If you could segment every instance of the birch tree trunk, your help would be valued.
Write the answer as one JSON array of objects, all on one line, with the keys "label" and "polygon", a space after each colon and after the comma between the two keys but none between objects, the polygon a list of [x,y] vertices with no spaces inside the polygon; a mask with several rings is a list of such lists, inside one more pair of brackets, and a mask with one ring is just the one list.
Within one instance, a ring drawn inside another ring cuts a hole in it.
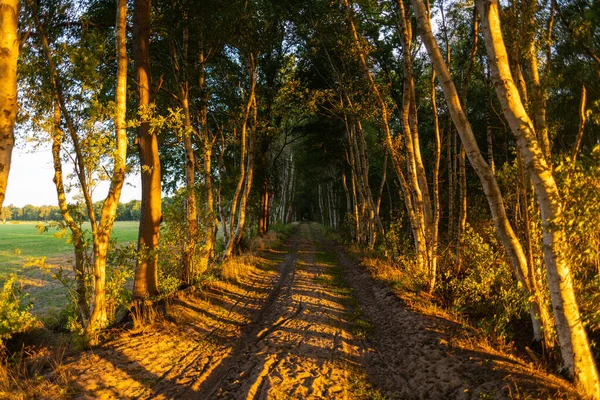
[{"label": "birch tree trunk", "polygon": [[250,132],[247,163],[244,190],[240,201],[238,221],[235,233],[234,242],[235,246],[238,246],[243,237],[246,217],[247,209],[247,203],[251,190],[253,182],[254,164],[254,155],[256,139],[257,121],[257,111],[256,96],[254,92],[251,95],[252,99],[253,119],[252,128]]},{"label": "birch tree trunk", "polygon": [[[468,209],[467,194],[466,161],[466,155],[464,145],[461,143],[458,155],[459,173],[459,219],[457,237],[456,258],[457,268],[459,271],[462,267],[462,257],[467,221],[467,213]],[[472,39],[472,47],[470,55],[469,62],[465,76],[462,89],[462,107],[467,110],[467,102],[468,88],[477,52],[479,33],[479,26],[476,9],[474,7],[473,12],[473,25],[471,37]]]},{"label": "birch tree trunk", "polygon": [[188,83],[187,80],[180,84],[180,100],[184,114],[184,128],[183,139],[185,151],[186,202],[186,215],[187,225],[186,242],[183,257],[183,264],[181,278],[182,282],[186,284],[192,284],[193,278],[195,271],[194,259],[196,254],[198,231],[197,210],[195,184],[195,155],[192,140],[192,136],[194,132],[192,127],[188,100]]},{"label": "birch tree trunk", "polygon": [[534,340],[541,341],[543,332],[540,316],[541,300],[538,294],[534,291],[534,287],[528,279],[528,269],[527,260],[520,243],[507,217],[502,195],[495,176],[490,167],[483,158],[466,115],[461,105],[457,91],[432,32],[430,21],[423,0],[411,0],[416,16],[419,33],[424,43],[443,90],[447,105],[470,162],[478,175],[488,202],[496,229],[506,251],[516,276],[523,288],[525,298],[527,299],[534,332]]},{"label": "birch tree trunk", "polygon": [[218,172],[220,185],[217,188],[217,199],[218,203],[219,217],[221,222],[224,239],[224,243],[228,243],[229,239],[229,232],[225,210],[223,200],[221,187],[224,180],[223,170],[224,172],[224,163],[225,141],[224,135],[222,130],[217,125],[218,133],[219,131],[220,145],[221,143],[218,159]]},{"label": "birch tree trunk", "polygon": [[572,154],[572,162],[575,163],[577,158],[578,153],[581,146],[584,130],[586,122],[586,101],[587,93],[585,85],[582,86],[582,91],[579,109],[579,121],[580,119],[579,125],[578,132]]},{"label": "birch tree trunk", "polygon": [[[178,98],[180,104],[183,112],[183,128],[182,140],[184,145],[185,155],[186,209],[185,216],[187,224],[186,239],[182,257],[181,282],[187,285],[192,283],[195,272],[195,258],[197,246],[198,229],[195,181],[196,162],[192,139],[195,132],[192,126],[189,105],[188,57],[189,41],[188,28],[184,28],[183,33],[183,49],[181,53],[181,63],[180,63],[174,40],[169,41],[173,60],[173,68],[175,71],[175,77],[179,89]],[[187,14],[184,17],[187,23]]]},{"label": "birch tree trunk", "polygon": [[76,286],[76,300],[81,319],[85,326],[90,316],[90,311],[87,296],[85,262],[85,248],[86,244],[83,230],[79,222],[75,220],[69,209],[63,182],[63,174],[61,156],[61,148],[63,143],[64,133],[61,128],[61,115],[60,106],[57,93],[54,93],[54,131],[52,135],[52,150],[54,173],[53,180],[57,194],[59,209],[64,220],[71,232],[71,236],[74,249],[74,267]]},{"label": "birch tree trunk", "polygon": [[100,329],[105,327],[108,322],[106,303],[106,266],[108,246],[125,177],[127,149],[128,144],[126,131],[127,67],[128,61],[127,57],[126,40],[127,0],[118,0],[116,32],[117,64],[117,80],[115,110],[116,150],[113,157],[113,172],[109,192],[103,204],[97,231],[93,236],[94,258],[93,266],[94,280],[94,296],[92,312],[85,330],[86,335],[89,339]]},{"label": "birch tree trunk", "polygon": [[489,68],[486,68],[485,77],[486,86],[485,93],[485,98],[486,108],[485,112],[486,126],[486,135],[488,163],[493,173],[495,173],[494,151],[493,148],[493,134],[490,109],[492,108],[491,97],[489,94],[490,88],[490,83]]},{"label": "birch tree trunk", "polygon": [[256,76],[254,55],[252,53],[249,58],[250,86],[247,102],[242,123],[241,132],[240,167],[240,174],[230,209],[230,215],[228,240],[225,251],[223,255],[223,259],[227,259],[231,257],[236,243],[236,222],[238,201],[246,180],[246,163],[247,141],[248,122],[254,102],[256,80]]},{"label": "birch tree trunk", "polygon": [[[60,146],[62,139],[60,128],[61,112],[74,149],[75,174],[80,185],[91,227],[93,251],[92,270],[94,277],[92,306],[89,318],[85,326],[85,335],[90,342],[94,342],[97,331],[105,327],[108,322],[106,303],[106,267],[108,247],[126,171],[127,140],[125,119],[126,111],[127,65],[126,35],[127,1],[119,0],[117,8],[117,20],[115,29],[117,57],[117,83],[115,99],[115,124],[116,148],[112,156],[113,166],[109,191],[103,203],[98,221],[94,209],[85,166],[84,152],[74,123],[67,107],[58,71],[48,39],[35,6],[30,2],[34,23],[40,37],[46,58],[55,101],[54,119],[55,129],[53,136],[53,160],[55,164],[55,181],[61,212],[67,207],[66,202],[62,185],[62,167],[60,163]],[[76,269],[83,270],[83,251],[76,249]],[[80,298],[86,297],[81,287],[84,283],[78,279],[78,290]],[[75,230],[73,239],[81,245],[82,239]],[[82,314],[88,312],[83,309]]]},{"label": "birch tree trunk", "polygon": [[600,399],[600,379],[579,312],[574,291],[572,275],[564,254],[566,247],[562,206],[559,192],[550,167],[538,140],[531,120],[526,112],[517,88],[512,78],[505,46],[500,25],[499,6],[497,0],[477,0],[476,5],[481,16],[488,57],[495,88],[506,118],[524,159],[524,164],[532,179],[542,216],[544,256],[553,309],[564,367],[588,396]]},{"label": "birch tree trunk", "polygon": [[200,137],[203,144],[203,170],[206,195],[205,209],[207,217],[206,238],[202,251],[203,263],[202,268],[206,268],[208,264],[214,257],[218,220],[216,216],[214,202],[212,170],[212,156],[214,145],[216,141],[216,136],[210,133],[207,122],[208,100],[208,92],[205,86],[206,78],[206,63],[208,55],[206,54],[204,49],[201,49],[199,60],[199,87],[201,91],[200,124]]},{"label": "birch tree trunk", "polygon": [[161,206],[161,168],[158,153],[158,143],[156,133],[150,132],[151,103],[150,94],[151,77],[150,72],[149,46],[151,9],[150,0],[135,0],[133,17],[134,35],[134,62],[136,71],[138,90],[140,122],[138,129],[138,145],[141,168],[141,179],[142,185],[140,222],[138,242],[138,260],[135,271],[133,295],[134,299],[141,299],[158,294],[157,255],[162,215]]},{"label": "birch tree trunk", "polygon": [[11,162],[12,152],[14,145],[14,130],[18,105],[17,92],[17,65],[19,54],[18,22],[19,10],[19,0],[0,0],[0,7],[0,120],[0,209],[2,208],[5,196]]},{"label": "birch tree trunk", "polygon": [[259,214],[258,234],[262,236],[266,234],[268,230],[269,204],[269,182],[266,176],[263,180],[260,191]]},{"label": "birch tree trunk", "polygon": [[431,278],[429,284],[429,292],[432,293],[435,288],[437,272],[439,224],[441,214],[439,194],[439,172],[441,160],[441,138],[439,124],[435,85],[435,71],[432,71],[431,82],[431,93],[432,111],[434,122],[434,140],[435,144],[434,153],[433,183],[432,187],[433,193],[433,210],[434,214],[433,229],[431,240],[431,245],[433,257],[431,261]]},{"label": "birch tree trunk", "polygon": [[[397,0],[399,34],[403,49],[403,67],[404,71],[403,90],[403,100],[401,116],[402,128],[404,135],[404,143],[408,173],[408,187],[413,199],[413,210],[415,226],[412,230],[417,232],[416,245],[417,261],[422,271],[428,270],[430,274],[433,255],[430,248],[433,225],[432,210],[427,181],[421,157],[416,110],[416,99],[411,50],[412,46],[412,29],[407,16],[407,11],[404,6],[404,0]],[[435,280],[430,275],[429,282]]]},{"label": "birch tree trunk", "polygon": [[[416,112],[416,107],[414,103],[414,86],[412,74],[412,62],[410,58],[410,40],[411,36],[402,1],[398,0],[400,30],[399,35],[403,43],[405,63],[405,77],[403,93],[402,122],[404,143],[406,150],[406,158],[399,154],[398,139],[393,137],[389,123],[389,112],[380,89],[374,80],[366,60],[366,56],[360,42],[360,38],[354,22],[351,8],[348,0],[344,0],[348,22],[361,66],[381,113],[381,125],[384,130],[386,143],[390,153],[396,174],[400,182],[404,197],[413,235],[417,263],[422,271],[430,270],[429,265],[431,255],[427,239],[431,232],[432,215],[428,198],[427,183],[420,158],[420,150],[416,149],[419,145]],[[403,159],[406,159],[408,174],[405,175],[403,168]]]},{"label": "birch tree trunk", "polygon": [[[526,17],[525,25],[528,31],[527,40],[526,56],[531,94],[532,108],[536,133],[545,158],[548,164],[551,165],[551,149],[546,118],[546,94],[540,78],[537,49],[535,35],[535,11],[537,4],[533,2],[528,3],[524,3],[527,9],[525,13]],[[551,35],[552,24],[550,24],[550,31],[547,35]]]},{"label": "birch tree trunk", "polygon": [[[73,144],[73,148],[75,153],[75,173],[81,187],[81,191],[86,205],[86,209],[91,225],[92,235],[95,244],[95,239],[98,233],[98,227],[91,194],[89,188],[86,175],[83,151],[72,119],[67,109],[59,74],[54,59],[46,33],[35,8],[30,1],[34,22],[39,35],[42,42],[42,46],[48,63],[48,68],[54,94],[55,107],[54,114],[54,128],[60,129],[61,112],[64,118],[70,138]],[[56,163],[60,163],[60,142],[62,142],[62,138],[56,136],[61,133],[55,130],[53,140],[53,160],[55,164],[55,183],[60,205],[60,197],[64,190],[61,190],[62,184],[62,164],[57,168]],[[90,312],[86,297],[84,309],[82,315],[85,313],[89,318]],[[83,276],[80,275],[78,285],[84,285]],[[76,268],[80,268],[83,272],[83,264],[78,265],[78,260],[76,260]],[[76,257],[78,252],[83,262],[83,253],[78,251],[75,247]],[[78,288],[79,291],[84,299],[85,295],[83,288]],[[62,207],[68,208],[65,197]],[[89,326],[89,319],[84,323]],[[96,259],[96,253],[93,254],[94,260]],[[59,176],[60,180],[56,178]]]}]

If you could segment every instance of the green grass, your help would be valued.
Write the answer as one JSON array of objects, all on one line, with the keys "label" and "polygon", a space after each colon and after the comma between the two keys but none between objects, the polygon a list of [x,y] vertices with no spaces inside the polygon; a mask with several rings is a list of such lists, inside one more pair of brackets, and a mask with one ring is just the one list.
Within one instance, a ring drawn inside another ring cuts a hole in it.
[{"label": "green grass", "polygon": [[337,262],[337,257],[335,253],[323,249],[316,253],[315,263],[325,267],[323,274],[314,279],[319,283],[328,287],[333,294],[340,296],[348,307],[348,311],[346,316],[349,322],[352,334],[358,337],[363,338],[372,334],[374,328],[364,314],[354,293],[354,290],[348,286],[344,279],[344,273],[342,265]]},{"label": "green grass", "polygon": [[[12,223],[0,224],[0,257],[1,261],[0,268],[0,280],[5,279],[8,274],[19,272],[24,264],[31,258],[45,257],[49,260],[70,258],[74,247],[67,241],[67,237],[55,237],[55,231],[51,230],[39,234],[37,228],[38,222],[18,221],[18,223]],[[124,244],[137,240],[139,222],[133,221],[116,221],[112,237],[117,239],[119,244]],[[90,223],[85,223],[84,229],[90,230]]]},{"label": "green grass", "polygon": [[[39,316],[44,317],[54,314],[64,307],[67,302],[67,292],[64,287],[41,268],[34,266],[24,266],[34,260],[39,260],[45,256],[45,264],[55,272],[60,267],[67,271],[71,271],[73,259],[73,245],[67,242],[67,237],[55,237],[55,230],[39,233],[37,228],[38,222],[17,221],[18,223],[8,222],[0,225],[0,286],[9,274],[17,274],[23,286],[23,291],[28,294],[34,306],[33,311]],[[117,239],[119,244],[126,244],[137,240],[139,222],[134,221],[116,221],[114,227],[112,237]],[[90,229],[90,225],[86,222],[84,229]]]}]

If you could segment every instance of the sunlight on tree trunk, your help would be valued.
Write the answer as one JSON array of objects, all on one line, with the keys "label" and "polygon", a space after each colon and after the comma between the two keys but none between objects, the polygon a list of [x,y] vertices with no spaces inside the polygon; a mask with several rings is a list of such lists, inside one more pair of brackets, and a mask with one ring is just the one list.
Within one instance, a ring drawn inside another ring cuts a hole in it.
[{"label": "sunlight on tree trunk", "polygon": [[198,63],[199,73],[199,88],[201,92],[200,117],[200,137],[202,148],[204,184],[206,196],[205,209],[207,221],[206,230],[206,237],[204,245],[202,249],[202,268],[205,268],[214,258],[216,237],[217,235],[218,219],[215,212],[212,170],[212,157],[214,145],[216,141],[216,135],[212,134],[208,124],[208,118],[207,118],[209,98],[208,88],[206,86],[206,73],[207,51],[201,49]]},{"label": "sunlight on tree trunk", "polygon": [[494,85],[505,115],[524,159],[524,163],[531,176],[535,189],[542,216],[544,251],[544,256],[556,325],[564,366],[575,379],[588,396],[600,398],[600,379],[580,315],[573,287],[573,279],[564,254],[566,247],[562,206],[559,192],[550,167],[539,144],[533,124],[524,108],[520,95],[511,75],[508,58],[501,32],[498,0],[478,0],[476,4],[481,15],[484,34]]},{"label": "sunlight on tree trunk", "polygon": [[441,137],[439,124],[435,82],[436,82],[435,70],[432,70],[431,79],[431,95],[432,111],[434,123],[434,144],[435,142],[434,155],[433,182],[433,205],[434,217],[431,248],[432,247],[433,258],[431,261],[431,277],[429,285],[429,292],[432,294],[435,288],[437,274],[438,256],[439,228],[439,223],[441,215],[439,189],[439,172],[441,161]]},{"label": "sunlight on tree trunk", "polygon": [[20,44],[17,31],[19,12],[19,0],[0,0],[0,7],[0,120],[0,210],[3,206],[11,163],[12,152],[14,144],[14,130],[18,105],[17,94],[17,65]]},{"label": "sunlight on tree trunk", "polygon": [[139,255],[135,272],[133,296],[135,300],[158,295],[158,248],[162,216],[161,205],[161,169],[158,151],[157,133],[150,130],[150,120],[152,116],[150,87],[151,83],[149,47],[151,9],[149,0],[135,0],[133,16],[134,36],[134,60],[136,72],[139,98],[138,109],[140,124],[138,128],[138,145],[140,158],[142,189],[142,198],[138,244]]},{"label": "sunlight on tree trunk", "polygon": [[584,130],[587,118],[586,115],[586,105],[587,93],[585,85],[582,87],[582,91],[579,109],[579,127],[577,136],[573,150],[572,157],[572,162],[575,163],[577,158],[578,153],[581,146]]},{"label": "sunlight on tree trunk", "polygon": [[443,90],[447,105],[470,162],[479,177],[491,211],[497,233],[501,240],[508,255],[515,274],[522,285],[524,296],[528,302],[534,333],[534,340],[541,341],[543,333],[540,317],[541,302],[538,296],[534,291],[534,286],[528,280],[528,269],[527,260],[520,243],[507,217],[502,195],[495,176],[489,165],[485,161],[482,156],[469,122],[460,103],[458,93],[433,35],[428,15],[423,0],[411,0],[416,15],[419,33],[424,43]]},{"label": "sunlight on tree trunk", "polygon": [[184,114],[184,128],[183,139],[185,151],[186,202],[187,236],[183,258],[183,262],[181,278],[182,282],[186,284],[192,284],[195,271],[194,261],[197,247],[198,224],[197,217],[196,190],[195,183],[195,156],[192,141],[192,136],[194,132],[191,122],[188,97],[188,82],[187,81],[180,83],[180,99]]},{"label": "sunlight on tree trunk", "polygon": [[84,232],[81,225],[82,221],[76,221],[70,212],[64,187],[64,182],[61,155],[61,148],[63,143],[64,133],[61,127],[61,115],[60,106],[57,94],[55,92],[53,101],[54,111],[54,130],[52,136],[52,150],[54,173],[53,180],[56,189],[59,207],[63,218],[71,233],[74,250],[74,268],[76,284],[77,304],[82,321],[85,326],[90,316],[90,311],[87,298],[85,260],[85,248],[86,244],[84,236]]},{"label": "sunlight on tree trunk", "polygon": [[246,156],[248,144],[248,124],[254,101],[256,82],[256,70],[254,54],[250,54],[249,59],[249,64],[248,69],[250,77],[250,86],[247,96],[247,100],[243,117],[241,132],[240,167],[240,174],[235,192],[232,201],[230,208],[228,242],[223,257],[224,260],[231,257],[236,245],[237,235],[239,231],[236,226],[237,214],[238,200],[242,194],[242,190],[247,180],[247,160]]},{"label": "sunlight on tree trunk", "polygon": [[104,201],[101,212],[97,233],[93,238],[94,248],[94,261],[93,265],[94,281],[94,296],[92,312],[86,330],[86,335],[90,338],[100,329],[104,328],[108,322],[106,303],[106,267],[108,247],[122,188],[125,180],[127,148],[126,120],[127,76],[126,26],[127,16],[127,0],[118,0],[116,36],[117,60],[117,79],[115,112],[116,148],[113,158],[114,167],[108,195]]}]

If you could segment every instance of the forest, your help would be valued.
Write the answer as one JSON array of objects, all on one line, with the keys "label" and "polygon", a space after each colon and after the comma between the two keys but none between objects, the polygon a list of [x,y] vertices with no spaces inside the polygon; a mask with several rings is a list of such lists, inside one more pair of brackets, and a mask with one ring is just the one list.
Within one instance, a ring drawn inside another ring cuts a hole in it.
[{"label": "forest", "polygon": [[[0,203],[2,222],[39,221],[38,231],[52,232],[71,245],[68,255],[36,263],[49,270],[65,294],[64,311],[52,323],[29,304],[37,292],[28,276],[0,274],[0,398],[70,398],[83,394],[95,398],[395,398],[600,398],[600,52],[600,2],[589,0],[132,0],[0,0]],[[51,146],[56,206],[19,208],[3,205],[14,146]],[[140,221],[137,242],[120,242],[110,238],[116,221]],[[119,202],[126,176],[141,175],[141,201]],[[94,191],[101,182],[110,184],[99,202]],[[156,361],[137,360],[146,351],[156,355]],[[369,361],[370,351],[383,362]]]},{"label": "forest", "polygon": [[[0,214],[0,218],[3,222],[10,221],[62,221],[63,217],[60,208],[54,205],[36,206],[29,204],[22,207],[18,207],[11,204],[2,208]],[[115,218],[116,221],[135,221],[139,220],[141,205],[140,200],[132,200],[124,204],[118,203]],[[97,218],[102,207],[102,202],[94,202],[93,207]],[[73,206],[83,207],[82,202]],[[86,219],[85,213],[83,213],[83,218]]]}]

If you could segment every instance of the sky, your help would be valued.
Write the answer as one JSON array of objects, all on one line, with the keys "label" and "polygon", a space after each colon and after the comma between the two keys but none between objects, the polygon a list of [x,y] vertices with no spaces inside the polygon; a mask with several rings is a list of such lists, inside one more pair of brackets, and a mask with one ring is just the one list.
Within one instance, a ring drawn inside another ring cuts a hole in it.
[{"label": "sky", "polygon": [[[53,170],[51,150],[49,146],[35,151],[15,148],[13,152],[4,206],[13,205],[19,207],[29,204],[36,206],[49,205],[58,205],[56,191],[53,181]],[[126,180],[122,193],[120,202],[126,203],[131,200],[141,198],[141,184],[139,175],[130,175]],[[108,191],[108,182],[98,186],[93,194],[93,201],[103,200]]]}]

